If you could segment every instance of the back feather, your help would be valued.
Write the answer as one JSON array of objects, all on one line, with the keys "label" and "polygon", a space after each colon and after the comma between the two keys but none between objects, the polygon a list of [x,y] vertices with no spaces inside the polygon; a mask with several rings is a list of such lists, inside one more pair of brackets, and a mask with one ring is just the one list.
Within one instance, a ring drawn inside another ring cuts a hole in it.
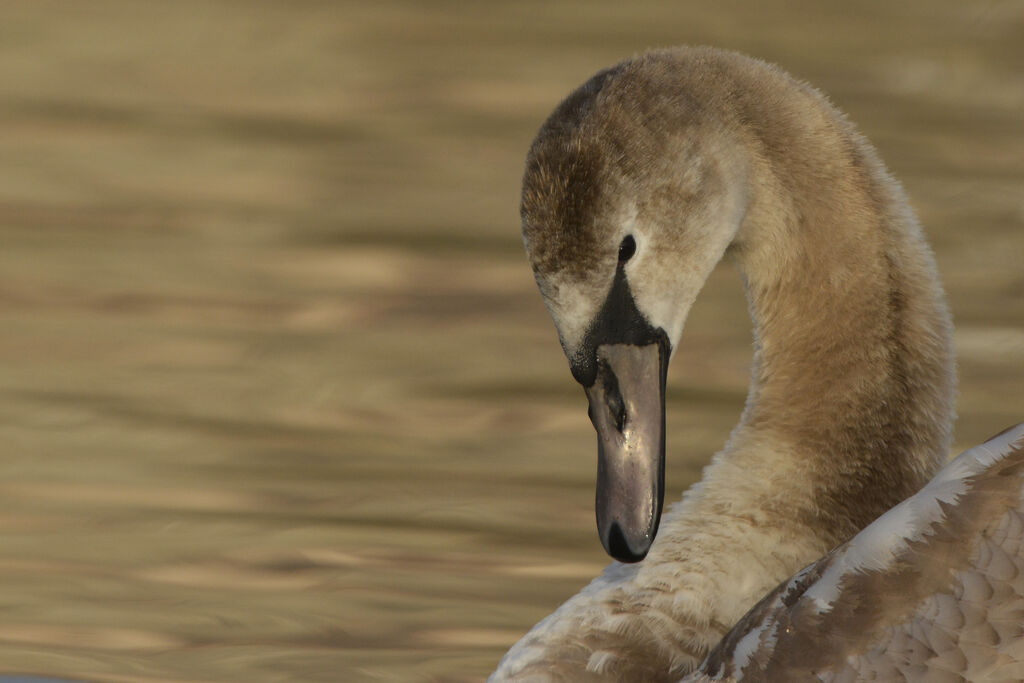
[{"label": "back feather", "polygon": [[992,681],[1024,681],[1024,427],[1023,423],[966,452],[948,464],[922,491],[896,506],[850,540],[776,588],[738,622],[687,681],[859,681],[863,680]]}]

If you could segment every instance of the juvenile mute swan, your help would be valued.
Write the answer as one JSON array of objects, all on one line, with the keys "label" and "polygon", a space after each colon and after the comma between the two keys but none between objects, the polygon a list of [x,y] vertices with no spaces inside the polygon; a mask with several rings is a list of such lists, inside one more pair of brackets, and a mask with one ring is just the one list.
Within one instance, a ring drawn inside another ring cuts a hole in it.
[{"label": "juvenile mute swan", "polygon": [[[577,381],[585,388],[598,437],[597,524],[602,544],[619,561],[529,632],[503,659],[491,680],[676,680],[694,668],[759,599],[795,572],[849,538],[929,481],[949,453],[955,386],[950,321],[930,250],[900,187],[854,127],[819,92],[769,64],[707,47],[650,52],[598,73],[560,104],[540,129],[527,158],[521,206],[524,240],[535,277]],[[743,277],[754,327],[755,349],[748,400],[740,422],[696,483],[659,523],[663,494],[665,376],[691,306],[710,271],[725,256],[735,263]],[[751,639],[740,642],[741,654],[751,654],[764,634],[748,624]]]}]

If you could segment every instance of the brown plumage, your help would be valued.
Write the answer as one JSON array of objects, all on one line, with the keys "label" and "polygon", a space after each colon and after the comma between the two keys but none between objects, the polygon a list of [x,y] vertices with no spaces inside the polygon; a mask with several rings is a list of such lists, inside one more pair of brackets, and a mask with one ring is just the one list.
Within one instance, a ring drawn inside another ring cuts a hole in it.
[{"label": "brown plumage", "polygon": [[735,626],[687,681],[733,680],[754,681],[846,681],[864,680],[979,681],[1024,681],[1024,425],[1020,425],[961,455],[941,472],[926,488],[770,593]]},{"label": "brown plumage", "polygon": [[[674,680],[694,667],[759,597],[921,487],[946,459],[950,443],[955,387],[950,321],[932,256],[902,190],[855,128],[818,91],[764,62],[706,47],[650,52],[601,72],[564,101],[541,128],[527,158],[522,201],[523,235],[534,274],[570,362],[578,362],[615,278],[624,277],[641,316],[676,347],[689,308],[714,265],[725,256],[735,263],[744,281],[754,326],[755,348],[749,398],[740,423],[697,483],[666,516],[645,560],[631,566],[616,564],[526,635],[504,658],[493,680]],[[618,248],[627,235],[636,238],[636,254],[625,264],[618,261]]]}]

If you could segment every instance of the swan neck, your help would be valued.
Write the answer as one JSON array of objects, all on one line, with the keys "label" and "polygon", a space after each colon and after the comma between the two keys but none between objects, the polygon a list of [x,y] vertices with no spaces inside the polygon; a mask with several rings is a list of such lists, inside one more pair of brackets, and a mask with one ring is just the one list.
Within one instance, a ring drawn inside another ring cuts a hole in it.
[{"label": "swan neck", "polygon": [[[812,493],[802,513],[831,540],[842,540],[915,491],[936,471],[949,452],[955,387],[950,320],[930,250],[899,186],[892,180],[865,141],[841,126],[839,131],[815,132],[828,144],[802,145],[802,157],[789,152],[774,159],[768,152],[752,194],[751,206],[733,251],[743,277],[754,327],[755,349],[750,396],[734,443],[770,443],[792,455],[798,483]],[[779,494],[786,495],[790,486],[780,485]]]}]

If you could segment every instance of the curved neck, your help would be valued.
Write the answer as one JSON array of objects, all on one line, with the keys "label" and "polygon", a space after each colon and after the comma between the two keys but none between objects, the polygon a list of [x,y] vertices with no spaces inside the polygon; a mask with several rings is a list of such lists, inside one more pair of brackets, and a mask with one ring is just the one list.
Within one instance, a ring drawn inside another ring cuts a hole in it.
[{"label": "curved neck", "polygon": [[718,50],[686,48],[650,54],[599,75],[562,105],[531,152],[537,170],[545,160],[552,172],[528,174],[538,187],[524,185],[524,227],[536,265],[563,258],[585,270],[595,267],[580,256],[594,251],[587,242],[602,231],[547,232],[527,222],[528,215],[556,216],[560,225],[588,225],[578,209],[597,201],[583,191],[595,187],[594,159],[565,164],[564,130],[575,127],[598,132],[604,150],[649,192],[636,224],[658,226],[649,244],[660,249],[660,277],[630,283],[634,292],[675,304],[684,319],[705,275],[726,249],[744,276],[755,332],[756,347],[748,405],[729,441],[679,503],[665,513],[657,539],[643,563],[616,564],[529,633],[504,659],[495,680],[564,674],[574,679],[607,673],[607,679],[674,680],[693,667],[760,596],[919,488],[948,454],[955,387],[950,322],[930,252],[902,192],[870,148],[823,96],[773,67]]},{"label": "curved neck", "polygon": [[772,131],[775,146],[760,145],[759,130],[752,133],[760,153],[755,155],[751,204],[732,252],[744,278],[755,331],[755,356],[747,408],[729,447],[739,458],[767,442],[792,455],[792,485],[773,482],[773,497],[780,500],[802,487],[787,503],[830,544],[845,539],[921,486],[948,456],[954,408],[955,381],[950,320],[931,253],[902,192],[865,141],[822,102],[821,120],[805,117],[807,124],[779,146],[779,129]]}]

